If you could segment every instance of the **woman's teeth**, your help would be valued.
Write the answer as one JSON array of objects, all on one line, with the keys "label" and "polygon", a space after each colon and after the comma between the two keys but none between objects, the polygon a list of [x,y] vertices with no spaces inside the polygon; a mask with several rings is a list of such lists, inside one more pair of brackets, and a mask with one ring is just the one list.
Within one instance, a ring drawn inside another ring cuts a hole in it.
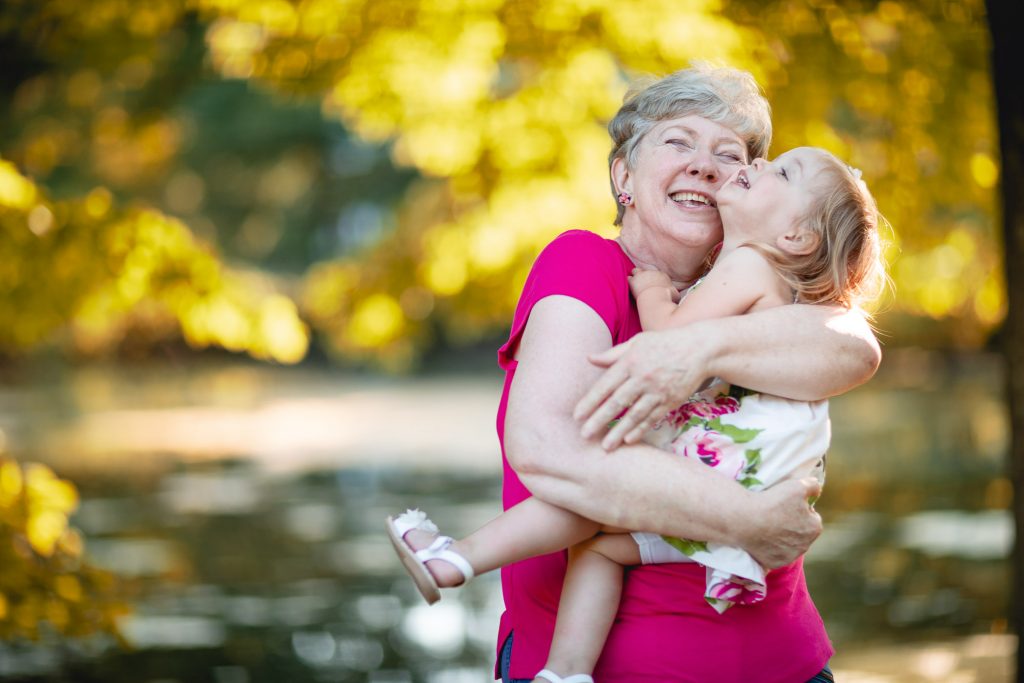
[{"label": "woman's teeth", "polygon": [[714,204],[710,198],[705,195],[693,192],[678,192],[670,195],[670,199],[677,203],[694,202],[709,206],[714,206]]}]

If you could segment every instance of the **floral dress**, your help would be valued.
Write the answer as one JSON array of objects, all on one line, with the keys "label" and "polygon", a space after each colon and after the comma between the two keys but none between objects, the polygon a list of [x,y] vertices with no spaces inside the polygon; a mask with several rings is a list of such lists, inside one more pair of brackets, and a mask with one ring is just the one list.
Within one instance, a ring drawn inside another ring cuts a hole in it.
[{"label": "floral dress", "polygon": [[[680,456],[697,460],[752,490],[761,490],[790,477],[816,476],[824,482],[824,457],[831,437],[827,401],[807,402],[785,399],[717,382],[672,412],[656,427],[647,432],[644,441]],[[705,600],[720,613],[734,604],[752,604],[764,599],[766,570],[742,549],[717,543],[691,540],[634,531],[644,564],[695,561],[707,567]]]}]

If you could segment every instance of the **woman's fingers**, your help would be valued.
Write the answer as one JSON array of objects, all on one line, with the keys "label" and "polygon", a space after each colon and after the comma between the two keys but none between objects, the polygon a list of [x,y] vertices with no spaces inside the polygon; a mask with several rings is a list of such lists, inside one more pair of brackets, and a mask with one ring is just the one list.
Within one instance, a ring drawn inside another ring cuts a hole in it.
[{"label": "woman's fingers", "polygon": [[822,524],[820,516],[809,504],[809,499],[820,494],[821,484],[814,478],[784,480],[764,491],[754,494],[763,505],[759,506],[760,511],[756,518],[760,523],[760,529],[756,535],[748,539],[743,546],[755,559],[769,569],[787,565],[806,552],[821,532]]},{"label": "woman's fingers", "polygon": [[647,415],[644,419],[635,426],[624,438],[625,443],[631,445],[640,442],[646,432],[654,427],[663,417],[669,413],[673,406],[661,400]]},{"label": "woman's fingers", "polygon": [[607,368],[611,366],[625,354],[630,348],[632,344],[632,339],[621,344],[614,346],[607,350],[597,354],[592,354],[587,358],[591,363],[598,366]]},{"label": "woman's fingers", "polygon": [[581,429],[581,436],[589,439],[602,432],[612,420],[614,420],[634,403],[638,394],[636,390],[628,380],[616,388],[593,412],[583,425]]},{"label": "woman's fingers", "polygon": [[627,435],[639,430],[641,436],[645,430],[645,425],[653,422],[652,417],[653,412],[661,403],[660,397],[648,394],[641,397],[633,403],[629,409],[619,420],[602,440],[602,447],[606,450],[612,450],[622,444]]},{"label": "woman's fingers", "polygon": [[[582,420],[590,416],[624,383],[629,379],[629,372],[622,366],[613,366],[604,372],[588,391],[577,403],[573,412],[574,419]],[[593,355],[590,362],[594,362]]]}]

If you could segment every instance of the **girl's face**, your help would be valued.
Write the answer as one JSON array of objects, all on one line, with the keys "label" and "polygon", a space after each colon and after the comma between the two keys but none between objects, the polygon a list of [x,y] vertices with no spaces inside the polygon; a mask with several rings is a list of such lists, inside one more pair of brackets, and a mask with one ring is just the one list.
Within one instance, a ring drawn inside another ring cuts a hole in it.
[{"label": "girl's face", "polygon": [[802,147],[785,152],[770,162],[759,158],[734,173],[719,193],[718,197],[726,238],[755,239],[773,244],[800,227],[822,182],[819,177],[826,163],[826,153],[819,149]]},{"label": "girl's face", "polygon": [[707,249],[721,240],[721,221],[717,207],[716,195],[723,184],[747,159],[747,148],[742,139],[729,128],[700,116],[691,115],[660,122],[652,128],[640,142],[634,168],[628,168],[623,160],[616,160],[612,170],[617,188],[632,195],[633,202],[624,215],[624,226],[633,223],[645,235],[670,250],[677,245]]}]

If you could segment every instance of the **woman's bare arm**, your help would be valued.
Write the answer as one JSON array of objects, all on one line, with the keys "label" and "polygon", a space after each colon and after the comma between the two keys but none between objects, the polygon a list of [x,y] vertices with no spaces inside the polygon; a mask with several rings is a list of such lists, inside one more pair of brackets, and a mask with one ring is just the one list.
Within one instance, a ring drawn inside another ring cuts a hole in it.
[{"label": "woman's bare arm", "polygon": [[709,540],[741,546],[770,567],[787,563],[804,552],[821,531],[820,517],[807,505],[807,496],[816,495],[817,485],[813,480],[786,482],[765,493],[752,493],[700,463],[676,457],[647,445],[626,446],[608,454],[596,441],[583,439],[571,410],[602,371],[587,361],[587,356],[609,348],[612,340],[605,325],[594,311],[575,299],[553,295],[536,303],[517,352],[518,368],[509,394],[505,430],[505,453],[525,486],[538,498],[607,525]]},{"label": "woman's bare arm", "polygon": [[786,305],[751,314],[701,321],[676,329],[641,334],[607,352],[591,357],[594,363],[607,369],[576,406],[575,416],[583,421],[583,437],[595,436],[626,404],[633,407],[604,438],[604,448],[611,449],[623,442],[636,443],[648,427],[685,400],[709,377],[718,377],[747,388],[797,400],[816,400],[839,394],[867,381],[875,372],[881,357],[879,345],[862,313],[831,306]]}]

